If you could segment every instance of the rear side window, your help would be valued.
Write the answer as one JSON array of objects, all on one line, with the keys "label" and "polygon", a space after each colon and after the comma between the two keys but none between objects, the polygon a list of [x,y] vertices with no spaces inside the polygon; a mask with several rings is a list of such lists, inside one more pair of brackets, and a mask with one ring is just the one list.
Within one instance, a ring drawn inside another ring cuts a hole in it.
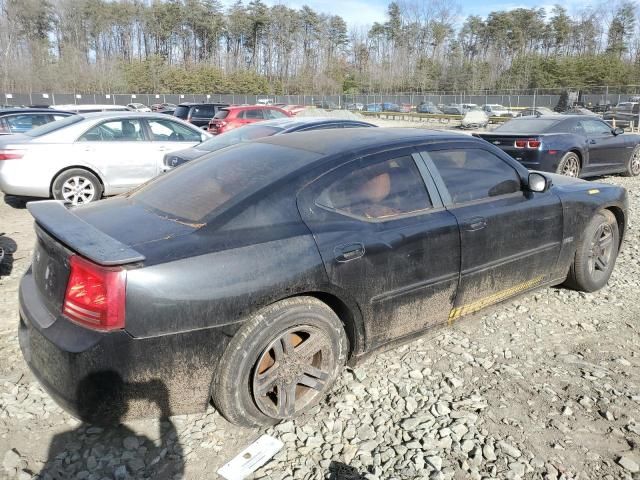
[{"label": "rear side window", "polygon": [[73,124],[84,120],[84,117],[80,115],[71,115],[55,122],[51,122],[42,126],[33,129],[24,133],[31,137],[39,137],[45,135]]},{"label": "rear side window", "polygon": [[482,149],[456,149],[454,150],[445,150],[431,151],[426,154],[433,162],[437,168],[445,184],[454,203],[460,203],[484,199],[501,195],[510,194],[520,191],[521,180],[516,170],[494,154]]},{"label": "rear side window", "polygon": [[244,119],[255,120],[262,120],[266,117],[263,116],[263,111],[260,109],[248,109],[250,110],[245,110],[239,117]]},{"label": "rear side window", "polygon": [[48,114],[24,114],[20,115],[8,115],[5,119],[12,133],[22,133],[32,129],[46,124],[50,122],[50,118]]},{"label": "rear side window", "polygon": [[81,142],[104,141],[140,141],[144,140],[141,125],[139,119],[123,119],[104,122],[92,128],[79,138]]},{"label": "rear side window", "polygon": [[189,106],[179,106],[175,108],[174,116],[175,116],[182,119],[186,119],[188,117],[189,111]]},{"label": "rear side window", "polygon": [[229,115],[229,111],[224,109],[218,111],[213,118],[218,119],[224,119]]},{"label": "rear side window", "polygon": [[350,171],[344,171],[345,175],[324,189],[316,201],[319,205],[350,215],[370,219],[382,219],[424,210],[432,206],[428,193],[413,159],[409,156],[403,156]]},{"label": "rear side window", "polygon": [[203,105],[201,106],[193,106],[191,112],[191,117],[205,118],[210,119],[215,115],[214,106],[208,105]]},{"label": "rear side window", "polygon": [[278,110],[273,109],[269,109],[264,111],[265,117],[267,119],[274,119],[285,118],[288,116]]}]

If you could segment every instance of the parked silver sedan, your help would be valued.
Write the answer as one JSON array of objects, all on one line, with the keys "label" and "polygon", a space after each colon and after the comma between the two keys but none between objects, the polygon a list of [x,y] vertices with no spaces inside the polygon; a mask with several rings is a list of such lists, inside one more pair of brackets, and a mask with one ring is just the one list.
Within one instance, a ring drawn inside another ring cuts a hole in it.
[{"label": "parked silver sedan", "polygon": [[0,188],[5,194],[35,197],[52,197],[76,205],[88,203],[106,196],[125,192],[161,173],[164,154],[193,146],[211,137],[211,135],[179,119],[156,113],[124,112],[102,112],[71,116],[34,129],[28,132],[0,139]]}]

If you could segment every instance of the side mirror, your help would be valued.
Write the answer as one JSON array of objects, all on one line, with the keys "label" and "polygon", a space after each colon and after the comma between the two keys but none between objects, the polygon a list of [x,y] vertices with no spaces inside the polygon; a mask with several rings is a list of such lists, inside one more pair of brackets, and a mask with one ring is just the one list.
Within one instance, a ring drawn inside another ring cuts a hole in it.
[{"label": "side mirror", "polygon": [[536,172],[529,173],[528,182],[528,189],[533,192],[541,193],[546,192],[550,188],[551,184],[550,179],[545,176],[541,174]]},{"label": "side mirror", "polygon": [[620,127],[617,127],[613,129],[612,130],[613,135],[617,136],[618,135],[624,134],[624,129]]}]

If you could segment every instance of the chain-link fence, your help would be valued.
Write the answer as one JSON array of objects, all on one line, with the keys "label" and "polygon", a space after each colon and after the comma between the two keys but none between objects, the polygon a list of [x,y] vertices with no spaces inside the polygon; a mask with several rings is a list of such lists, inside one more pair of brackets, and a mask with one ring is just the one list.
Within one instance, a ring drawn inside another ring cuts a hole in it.
[{"label": "chain-link fence", "polygon": [[104,104],[125,105],[131,103],[141,103],[148,105],[163,103],[179,104],[185,102],[215,102],[229,104],[254,104],[261,100],[269,99],[274,103],[311,106],[315,105],[333,108],[344,108],[350,104],[388,103],[417,105],[422,102],[430,102],[436,105],[459,104],[500,104],[510,108],[519,108],[536,106],[555,107],[563,91],[580,92],[579,100],[586,105],[603,105],[616,104],[640,95],[640,86],[631,85],[612,87],[606,86],[570,89],[505,90],[497,91],[401,93],[278,95],[265,94],[118,94],[54,93],[41,92],[0,94],[0,103],[11,106],[43,106],[77,104]]}]

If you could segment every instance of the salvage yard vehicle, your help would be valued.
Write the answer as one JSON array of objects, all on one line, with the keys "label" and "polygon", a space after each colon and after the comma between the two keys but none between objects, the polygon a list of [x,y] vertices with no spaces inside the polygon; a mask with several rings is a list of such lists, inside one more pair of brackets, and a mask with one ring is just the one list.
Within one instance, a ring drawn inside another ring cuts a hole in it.
[{"label": "salvage yard vehicle", "polygon": [[[165,384],[174,414],[204,410],[210,401],[231,422],[242,425],[267,425],[301,414],[323,399],[347,361],[353,365],[375,350],[416,338],[430,329],[535,288],[562,283],[589,292],[603,288],[611,274],[627,223],[627,194],[623,188],[530,171],[496,147],[468,135],[415,129],[360,128],[277,135],[219,150],[206,159],[191,162],[127,194],[70,210],[55,200],[27,204],[36,224],[37,241],[32,265],[21,280],[19,338],[22,354],[39,381],[62,406],[87,421],[100,421],[126,401],[131,416],[150,415],[148,403],[135,403],[150,393],[137,391],[151,379]],[[113,377],[122,378],[121,390],[114,392]]]},{"label": "salvage yard vehicle", "polygon": [[292,113],[276,106],[257,105],[253,106],[237,106],[221,108],[211,120],[208,125],[208,132],[214,135],[222,134],[236,128],[262,121],[290,117]]},{"label": "salvage yard vehicle", "polygon": [[174,116],[199,127],[205,130],[207,129],[210,121],[217,113],[221,109],[230,106],[226,103],[198,103],[187,102],[177,105],[173,114]]},{"label": "salvage yard vehicle", "polygon": [[190,148],[169,153],[165,155],[163,163],[163,170],[167,171],[187,162],[232,145],[274,135],[322,129],[345,128],[376,127],[375,125],[363,121],[334,118],[303,117],[299,118],[284,118],[266,121],[251,125],[217,136]]},{"label": "salvage yard vehicle", "polygon": [[482,110],[489,116],[502,117],[512,117],[514,116],[513,112],[508,109],[502,105],[498,104],[486,104],[482,106]]},{"label": "salvage yard vehicle", "polygon": [[488,133],[479,133],[475,135],[497,146],[530,169],[552,172],[575,177],[591,177],[604,174],[622,173],[628,176],[640,175],[640,135],[632,134],[625,134],[621,128],[613,128],[596,116],[555,114],[548,116],[519,117],[511,120]]},{"label": "salvage yard vehicle", "polygon": [[616,127],[624,127],[624,128],[632,126],[636,127],[640,126],[640,102],[630,102],[623,102],[619,103],[610,110],[603,113],[603,119],[611,124],[614,122]]},{"label": "salvage yard vehicle", "polygon": [[0,190],[9,195],[36,197],[51,197],[78,205],[98,200],[102,197],[126,192],[159,174],[165,153],[191,146],[210,138],[209,134],[178,119],[159,113],[140,113],[127,111],[83,114],[73,115],[23,133],[0,138]]},{"label": "salvage yard vehicle", "polygon": [[471,110],[466,113],[463,117],[461,121],[461,128],[466,129],[483,128],[487,126],[489,122],[489,117],[484,111],[477,109],[479,110]]}]

